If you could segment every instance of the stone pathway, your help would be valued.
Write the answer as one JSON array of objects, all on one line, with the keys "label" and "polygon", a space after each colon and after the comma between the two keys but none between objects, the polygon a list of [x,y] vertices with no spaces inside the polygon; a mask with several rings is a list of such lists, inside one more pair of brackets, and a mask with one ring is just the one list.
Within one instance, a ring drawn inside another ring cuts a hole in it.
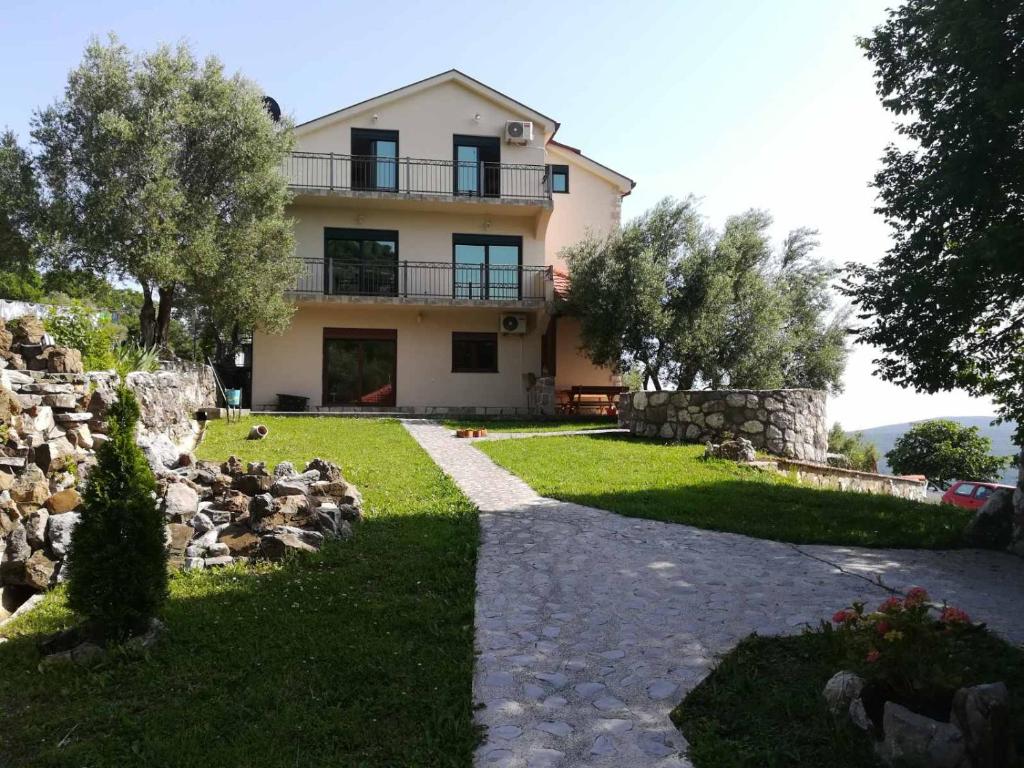
[{"label": "stone pathway", "polygon": [[866,550],[824,546],[797,546],[630,517],[541,497],[466,441],[431,423],[408,421],[405,427],[480,508],[482,538],[477,571],[475,700],[483,705],[477,720],[487,727],[486,740],[477,753],[476,765],[539,768],[546,766],[690,766],[682,753],[686,742],[669,720],[670,710],[708,673],[716,657],[752,631],[768,634],[796,632],[857,599],[876,603],[889,594],[875,580],[900,590],[919,583],[937,598],[953,601],[1015,642],[1024,642],[1024,560],[982,551],[935,552]]}]

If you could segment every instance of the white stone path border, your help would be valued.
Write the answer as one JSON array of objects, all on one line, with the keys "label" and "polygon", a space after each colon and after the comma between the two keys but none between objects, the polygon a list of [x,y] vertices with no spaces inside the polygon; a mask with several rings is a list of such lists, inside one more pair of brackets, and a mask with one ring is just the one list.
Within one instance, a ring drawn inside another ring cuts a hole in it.
[{"label": "white stone path border", "polygon": [[750,633],[792,633],[826,618],[855,599],[879,602],[890,593],[875,581],[898,590],[924,585],[935,598],[957,604],[1014,642],[1024,642],[1024,560],[998,553],[967,550],[943,552],[793,545],[631,517],[538,496],[522,481],[496,465],[468,441],[431,422],[407,420],[406,429],[480,509],[481,541],[477,568],[475,701],[482,705],[477,719],[488,731],[476,757],[476,765],[539,768],[543,766],[688,766],[684,739],[668,719],[671,710],[709,671],[717,657]]}]

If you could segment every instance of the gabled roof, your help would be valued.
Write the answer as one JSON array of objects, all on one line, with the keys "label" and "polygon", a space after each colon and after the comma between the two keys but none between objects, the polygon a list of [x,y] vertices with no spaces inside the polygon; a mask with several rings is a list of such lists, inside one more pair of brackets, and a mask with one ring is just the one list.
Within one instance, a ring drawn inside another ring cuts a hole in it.
[{"label": "gabled roof", "polygon": [[297,125],[296,129],[300,134],[314,128],[318,128],[359,112],[365,111],[444,83],[454,82],[487,99],[543,126],[543,133],[549,133],[553,136],[559,126],[558,121],[523,104],[456,69],[452,69],[447,71],[343,108]]}]

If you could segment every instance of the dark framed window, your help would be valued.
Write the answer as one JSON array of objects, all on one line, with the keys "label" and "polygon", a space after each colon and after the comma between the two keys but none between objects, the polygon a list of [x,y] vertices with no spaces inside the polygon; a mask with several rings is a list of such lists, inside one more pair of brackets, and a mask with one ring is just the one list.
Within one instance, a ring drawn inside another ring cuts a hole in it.
[{"label": "dark framed window", "polygon": [[519,300],[521,296],[522,236],[453,234],[453,298],[470,299]]},{"label": "dark framed window", "polygon": [[453,187],[455,195],[486,196],[498,197],[501,193],[500,154],[500,141],[498,137],[461,135],[455,134],[453,138],[453,150],[454,170]]},{"label": "dark framed window", "polygon": [[334,295],[398,296],[398,232],[387,230],[324,228],[325,293]]},{"label": "dark framed window", "polygon": [[553,193],[569,193],[569,165],[551,165],[550,169],[551,189]]},{"label": "dark framed window", "polygon": [[394,406],[396,401],[397,355],[397,330],[389,329],[323,328],[323,365],[322,402],[323,406],[344,405]]},{"label": "dark framed window", "polygon": [[397,191],[398,185],[397,163],[398,159],[398,139],[399,135],[397,131],[351,128],[352,182],[352,190],[384,191]]},{"label": "dark framed window", "polygon": [[452,373],[498,373],[498,338],[497,333],[461,332],[452,332]]}]

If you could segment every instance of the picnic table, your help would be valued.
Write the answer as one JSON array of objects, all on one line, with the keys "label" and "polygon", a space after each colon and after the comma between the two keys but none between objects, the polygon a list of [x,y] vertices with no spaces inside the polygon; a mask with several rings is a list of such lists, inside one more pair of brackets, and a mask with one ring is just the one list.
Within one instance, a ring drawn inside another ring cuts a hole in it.
[{"label": "picnic table", "polygon": [[628,391],[628,387],[620,386],[580,385],[559,392],[559,411],[564,414],[571,415],[577,415],[587,411],[603,414],[610,414],[614,412],[616,401],[619,395]]}]

